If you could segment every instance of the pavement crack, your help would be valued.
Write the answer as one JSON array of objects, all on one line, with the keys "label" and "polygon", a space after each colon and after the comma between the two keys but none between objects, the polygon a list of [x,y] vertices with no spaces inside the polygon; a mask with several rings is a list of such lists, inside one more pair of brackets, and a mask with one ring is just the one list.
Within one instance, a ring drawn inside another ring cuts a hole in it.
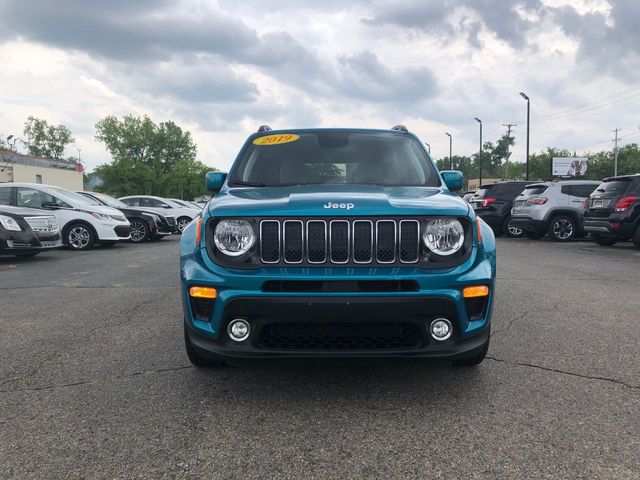
[{"label": "pavement crack", "polygon": [[486,359],[509,365],[532,368],[544,371],[556,373],[589,380],[604,381],[635,390],[640,390],[640,385],[631,384],[617,379],[599,376],[582,374],[544,366],[528,363],[511,361],[491,356],[487,356]]},{"label": "pavement crack", "polygon": [[0,393],[32,392],[62,389],[78,386],[96,384],[115,380],[126,379],[146,375],[152,375],[169,372],[179,371],[194,368],[193,365],[182,365],[184,366],[163,368],[152,370],[145,370],[133,372],[125,372],[92,378],[76,382],[62,383],[58,384],[35,387],[12,389],[8,389],[0,390]]}]

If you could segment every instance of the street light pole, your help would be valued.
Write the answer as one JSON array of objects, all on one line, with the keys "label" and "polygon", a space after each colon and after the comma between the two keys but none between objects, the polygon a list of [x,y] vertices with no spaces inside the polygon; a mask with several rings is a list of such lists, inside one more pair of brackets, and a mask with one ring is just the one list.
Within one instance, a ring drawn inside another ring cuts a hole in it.
[{"label": "street light pole", "polygon": [[[7,144],[11,147],[11,181],[15,183],[15,146],[17,141],[21,139],[21,137],[17,137],[14,135],[9,135],[6,140],[7,140]],[[13,139],[13,142],[10,141]]]},{"label": "street light pole", "polygon": [[482,155],[483,131],[483,127],[482,122],[479,118],[475,117],[474,116],[475,120],[479,123],[479,176],[479,182],[478,186],[482,185],[483,171],[483,160]]},{"label": "street light pole", "polygon": [[451,170],[453,169],[452,164],[452,136],[450,133],[446,132],[445,133],[449,138],[449,169]]},{"label": "street light pole", "polygon": [[528,181],[529,179],[529,163],[530,149],[529,151],[530,143],[530,100],[528,96],[524,93],[520,91],[520,96],[527,101],[527,121],[526,144],[526,157],[525,176],[525,180]]}]

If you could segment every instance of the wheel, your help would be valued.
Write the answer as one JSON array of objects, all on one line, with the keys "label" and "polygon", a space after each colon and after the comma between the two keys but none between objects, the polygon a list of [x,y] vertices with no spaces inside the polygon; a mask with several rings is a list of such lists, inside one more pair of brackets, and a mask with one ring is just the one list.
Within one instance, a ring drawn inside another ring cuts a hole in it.
[{"label": "wheel", "polygon": [[487,354],[489,346],[490,341],[488,339],[479,353],[472,357],[467,358],[453,361],[453,367],[468,367],[475,366],[481,364],[484,360]]},{"label": "wheel", "polygon": [[639,249],[640,249],[640,225],[638,225],[632,237],[632,241],[635,247]]},{"label": "wheel", "polygon": [[508,217],[503,224],[502,230],[507,237],[514,238],[520,238],[524,236],[524,231],[521,229],[511,224],[511,219],[512,218]]},{"label": "wheel", "polygon": [[22,258],[29,258],[34,257],[40,253],[42,252],[27,252],[25,253],[19,253],[13,254],[17,257]]},{"label": "wheel", "polygon": [[131,237],[130,241],[134,243],[139,243],[144,242],[148,240],[150,235],[150,230],[146,222],[142,220],[138,219],[133,219],[129,222],[131,223],[131,227],[130,231]]},{"label": "wheel", "polygon": [[192,220],[191,218],[187,217],[179,217],[176,222],[177,227],[178,229],[178,233],[180,233],[181,234],[184,229]]},{"label": "wheel", "polygon": [[593,241],[599,245],[604,246],[611,246],[617,243],[617,239],[614,238],[604,237],[598,234],[591,233],[591,238]]},{"label": "wheel", "polygon": [[88,225],[81,223],[76,223],[69,226],[65,229],[64,242],[73,250],[87,250],[92,248],[96,239],[92,229]]},{"label": "wheel", "polygon": [[548,233],[551,239],[558,242],[566,242],[571,240],[576,236],[577,228],[575,220],[569,216],[563,215],[558,215],[552,219],[549,226]]},{"label": "wheel", "polygon": [[543,235],[537,232],[525,231],[524,234],[527,238],[532,239],[538,239],[542,238]]},{"label": "wheel", "polygon": [[187,356],[192,364],[197,367],[208,367],[219,366],[224,364],[224,362],[217,360],[211,358],[205,357],[198,353],[196,349],[189,339],[186,325],[185,323],[184,330],[184,339]]}]

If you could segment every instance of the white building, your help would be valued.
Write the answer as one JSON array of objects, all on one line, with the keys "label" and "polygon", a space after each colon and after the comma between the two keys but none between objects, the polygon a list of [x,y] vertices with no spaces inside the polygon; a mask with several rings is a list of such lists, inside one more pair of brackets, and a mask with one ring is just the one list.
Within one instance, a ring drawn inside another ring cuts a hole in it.
[{"label": "white building", "polygon": [[0,182],[39,183],[61,187],[74,191],[83,190],[83,166],[67,160],[31,156],[9,151],[0,151]]}]

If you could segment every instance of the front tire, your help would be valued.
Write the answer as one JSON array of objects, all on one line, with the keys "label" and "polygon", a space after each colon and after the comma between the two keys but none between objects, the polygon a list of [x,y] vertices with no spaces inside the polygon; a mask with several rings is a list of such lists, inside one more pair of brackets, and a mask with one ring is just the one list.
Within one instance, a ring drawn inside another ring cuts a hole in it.
[{"label": "front tire", "polygon": [[591,235],[591,239],[596,243],[599,245],[604,246],[612,246],[617,243],[617,239],[606,237],[600,236],[602,235],[592,233]]},{"label": "front tire", "polygon": [[96,237],[91,227],[83,223],[75,223],[65,228],[64,242],[71,250],[89,250],[95,245]]},{"label": "front tire", "polygon": [[524,231],[521,229],[512,225],[511,221],[511,217],[509,217],[503,222],[502,230],[505,235],[510,238],[522,238],[524,235]]},{"label": "front tire", "polygon": [[179,217],[176,222],[176,224],[178,229],[178,233],[181,234],[188,224],[191,223],[192,219],[188,217]]},{"label": "front tire", "polygon": [[554,242],[567,242],[572,240],[575,238],[577,231],[577,226],[575,220],[569,216],[564,215],[560,215],[553,218],[550,223],[548,234]]},{"label": "front tire", "polygon": [[131,237],[130,241],[133,243],[140,243],[144,242],[148,240],[150,236],[150,230],[146,222],[142,220],[136,218],[131,220],[131,226],[130,231]]},{"label": "front tire", "polygon": [[184,326],[184,339],[186,352],[189,359],[192,364],[197,367],[205,368],[224,365],[224,362],[216,360],[211,358],[205,357],[199,353],[196,348],[189,339],[186,324]]}]

